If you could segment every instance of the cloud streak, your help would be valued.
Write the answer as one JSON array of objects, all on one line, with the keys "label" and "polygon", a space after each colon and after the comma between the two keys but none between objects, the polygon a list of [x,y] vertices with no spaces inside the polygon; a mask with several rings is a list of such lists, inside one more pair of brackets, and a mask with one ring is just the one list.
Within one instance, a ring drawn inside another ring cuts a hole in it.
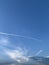
[{"label": "cloud streak", "polygon": [[0,31],[0,35],[2,35],[13,36],[24,38],[35,40],[38,41],[42,41],[36,38],[24,36],[20,35],[12,34],[1,32]]},{"label": "cloud streak", "polygon": [[39,50],[36,54],[36,56],[40,54],[43,50]]}]

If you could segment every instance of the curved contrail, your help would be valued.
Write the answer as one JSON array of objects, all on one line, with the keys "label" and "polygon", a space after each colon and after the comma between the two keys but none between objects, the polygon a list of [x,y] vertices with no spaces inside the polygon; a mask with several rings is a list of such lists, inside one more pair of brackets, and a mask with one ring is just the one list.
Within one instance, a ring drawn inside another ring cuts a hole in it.
[{"label": "curved contrail", "polygon": [[30,39],[38,41],[42,41],[36,38],[29,37],[20,35],[12,34],[1,32],[0,33],[1,35],[5,35],[12,36],[20,37]]}]

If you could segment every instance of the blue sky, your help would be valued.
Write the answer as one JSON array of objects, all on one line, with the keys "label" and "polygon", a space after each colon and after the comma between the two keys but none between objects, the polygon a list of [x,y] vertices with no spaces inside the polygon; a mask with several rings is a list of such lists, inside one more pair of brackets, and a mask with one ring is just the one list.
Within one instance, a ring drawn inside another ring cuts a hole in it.
[{"label": "blue sky", "polygon": [[[6,38],[6,41],[2,41],[4,42],[0,43],[1,45],[0,50],[1,50],[1,47],[6,46],[4,48],[6,47],[7,48],[11,50],[12,49],[14,49],[15,45],[17,48],[17,46],[22,48],[26,47],[25,48],[29,50],[29,54],[32,55],[36,54],[38,52],[39,53],[42,49],[42,53],[38,55],[42,56],[46,56],[49,55],[49,0],[0,0],[0,32],[11,34],[19,35],[21,36],[6,35],[7,34],[4,35],[0,34],[0,40],[5,40]],[[8,41],[9,44],[5,46],[5,45],[2,45],[3,43],[7,43]],[[22,37],[23,36],[25,37]]]}]

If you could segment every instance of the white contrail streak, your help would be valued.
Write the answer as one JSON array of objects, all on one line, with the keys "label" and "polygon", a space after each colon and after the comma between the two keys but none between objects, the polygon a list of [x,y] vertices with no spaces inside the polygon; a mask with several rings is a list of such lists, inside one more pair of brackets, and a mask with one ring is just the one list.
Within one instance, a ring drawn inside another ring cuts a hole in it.
[{"label": "white contrail streak", "polygon": [[4,35],[13,36],[20,37],[24,38],[31,39],[38,41],[42,41],[40,40],[35,38],[24,36],[20,35],[12,34],[1,32],[0,31],[0,35]]},{"label": "white contrail streak", "polygon": [[36,56],[40,54],[43,50],[39,50],[36,54]]}]

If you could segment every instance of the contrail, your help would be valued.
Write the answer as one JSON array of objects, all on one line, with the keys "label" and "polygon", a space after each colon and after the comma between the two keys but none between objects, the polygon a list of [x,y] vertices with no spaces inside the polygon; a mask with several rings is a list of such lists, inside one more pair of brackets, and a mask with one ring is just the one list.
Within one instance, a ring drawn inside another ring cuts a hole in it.
[{"label": "contrail", "polygon": [[36,54],[36,56],[40,54],[43,50],[39,50]]},{"label": "contrail", "polygon": [[42,41],[40,40],[35,38],[24,36],[20,35],[12,34],[1,32],[0,31],[0,35],[4,35],[13,36],[25,38],[34,40],[38,41]]}]

